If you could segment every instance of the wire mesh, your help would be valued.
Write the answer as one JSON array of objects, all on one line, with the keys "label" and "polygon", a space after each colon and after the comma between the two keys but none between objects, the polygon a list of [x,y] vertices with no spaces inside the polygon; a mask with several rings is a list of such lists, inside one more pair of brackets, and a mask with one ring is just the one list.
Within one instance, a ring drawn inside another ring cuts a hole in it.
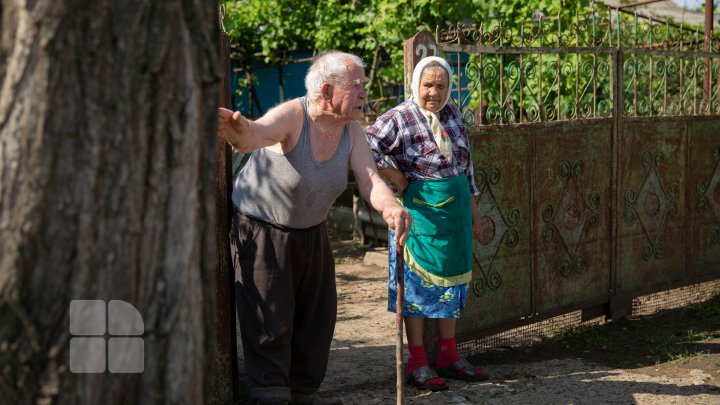
[{"label": "wire mesh", "polygon": [[[581,310],[569,313],[480,338],[466,341],[458,344],[458,349],[464,356],[472,356],[488,350],[533,345],[561,330],[570,327],[584,326],[609,322],[602,317],[596,318],[583,322]],[[642,296],[633,299],[631,317],[638,316],[647,316],[666,310],[685,307],[708,300],[720,294],[720,279],[708,282],[682,287]]]}]

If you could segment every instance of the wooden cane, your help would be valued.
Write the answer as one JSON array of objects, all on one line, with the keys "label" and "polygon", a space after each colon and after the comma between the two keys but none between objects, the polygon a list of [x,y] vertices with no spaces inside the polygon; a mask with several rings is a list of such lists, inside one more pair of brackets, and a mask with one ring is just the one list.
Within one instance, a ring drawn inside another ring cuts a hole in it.
[{"label": "wooden cane", "polygon": [[395,244],[396,262],[396,273],[397,277],[396,290],[396,365],[397,382],[396,384],[397,396],[397,405],[404,405],[404,369],[403,342],[403,319],[404,297],[404,250],[403,246],[396,242]]}]

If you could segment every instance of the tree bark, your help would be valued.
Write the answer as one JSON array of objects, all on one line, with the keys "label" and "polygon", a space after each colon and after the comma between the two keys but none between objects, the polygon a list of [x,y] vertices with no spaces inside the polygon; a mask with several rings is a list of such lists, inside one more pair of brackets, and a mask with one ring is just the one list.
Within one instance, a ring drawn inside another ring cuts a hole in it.
[{"label": "tree bark", "polygon": [[[218,20],[216,3],[201,0],[161,1],[0,0],[0,397],[5,404],[34,404],[209,403],[216,366],[211,357],[215,349],[214,244],[214,183],[216,111],[221,70],[217,61]],[[144,372],[137,374],[72,374],[69,369],[69,302],[76,299],[123,300],[137,307],[144,321]]]}]

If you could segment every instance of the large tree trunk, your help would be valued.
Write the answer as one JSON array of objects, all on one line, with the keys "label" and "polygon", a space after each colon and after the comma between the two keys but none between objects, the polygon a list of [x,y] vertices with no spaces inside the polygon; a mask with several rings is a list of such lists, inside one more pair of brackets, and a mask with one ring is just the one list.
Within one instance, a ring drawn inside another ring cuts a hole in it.
[{"label": "large tree trunk", "polygon": [[[216,112],[220,71],[217,61],[218,20],[216,3],[206,0],[162,1],[0,0],[0,303],[0,401],[4,404],[57,403],[61,404],[180,403],[198,404],[211,402],[215,362],[214,231],[214,177]],[[144,372],[137,374],[73,374],[69,368],[69,302],[76,299],[123,300],[135,306],[144,319]]]}]

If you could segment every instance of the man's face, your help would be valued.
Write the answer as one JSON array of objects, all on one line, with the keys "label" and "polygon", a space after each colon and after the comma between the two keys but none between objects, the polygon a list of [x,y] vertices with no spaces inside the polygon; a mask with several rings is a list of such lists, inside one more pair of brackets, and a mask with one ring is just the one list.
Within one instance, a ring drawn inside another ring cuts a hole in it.
[{"label": "man's face", "polygon": [[338,115],[351,121],[360,119],[363,114],[363,108],[368,95],[365,89],[365,85],[368,81],[363,68],[353,65],[349,65],[349,73],[348,78],[345,82],[333,87],[332,100],[333,112]]}]

